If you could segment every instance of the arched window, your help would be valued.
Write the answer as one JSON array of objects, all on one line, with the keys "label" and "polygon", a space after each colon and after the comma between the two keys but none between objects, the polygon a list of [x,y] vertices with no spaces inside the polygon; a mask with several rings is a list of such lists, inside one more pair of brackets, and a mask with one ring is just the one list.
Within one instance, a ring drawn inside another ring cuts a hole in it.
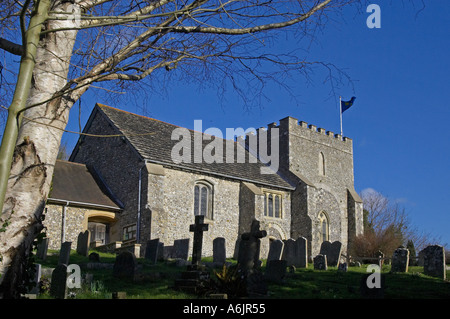
[{"label": "arched window", "polygon": [[213,219],[212,206],[212,187],[209,183],[203,182],[197,182],[194,187],[194,215],[202,215],[209,219]]},{"label": "arched window", "polygon": [[325,176],[325,158],[323,153],[321,151],[319,154],[319,161],[318,165],[319,169],[319,174]]},{"label": "arched window", "polygon": [[327,215],[323,212],[320,212],[319,215],[319,224],[320,238],[322,242],[330,240],[329,239],[329,224]]}]

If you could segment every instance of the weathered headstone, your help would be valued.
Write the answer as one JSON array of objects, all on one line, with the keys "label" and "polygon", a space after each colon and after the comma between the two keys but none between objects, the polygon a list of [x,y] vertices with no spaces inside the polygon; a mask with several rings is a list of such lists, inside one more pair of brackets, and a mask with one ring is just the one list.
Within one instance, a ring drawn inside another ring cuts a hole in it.
[{"label": "weathered headstone", "polygon": [[317,270],[327,270],[327,256],[325,255],[319,254],[313,259],[314,269]]},{"label": "weathered headstone", "polygon": [[259,265],[260,247],[260,239],[266,236],[267,232],[264,230],[260,230],[260,222],[256,220],[252,220],[251,229],[249,233],[245,233],[241,235],[241,239],[239,249],[238,260],[238,264],[241,269],[245,272],[249,270],[253,269]]},{"label": "weathered headstone", "polygon": [[53,270],[51,278],[50,294],[53,298],[60,299],[64,299],[66,298],[67,290],[67,265],[65,264],[58,264],[54,270]]},{"label": "weathered headstone", "polygon": [[46,260],[48,248],[49,242],[49,238],[43,238],[41,242],[38,244],[37,249],[36,255],[38,259],[43,260],[43,261]]},{"label": "weathered headstone", "polygon": [[69,265],[71,246],[71,242],[65,242],[61,244],[61,248],[60,248],[58,264],[62,264]]},{"label": "weathered headstone", "polygon": [[88,257],[90,262],[100,262],[100,255],[98,253],[94,252],[90,253]]},{"label": "weathered headstone", "polygon": [[189,239],[177,239],[179,240],[174,240],[173,251],[173,257],[181,259],[186,260],[188,259],[189,251]]},{"label": "weathered headstone", "polygon": [[152,239],[147,241],[147,243],[144,257],[152,263],[155,265],[158,259],[159,249],[160,245],[159,238],[155,239]]},{"label": "weathered headstone", "polygon": [[395,250],[392,257],[391,270],[391,272],[408,272],[409,256],[409,250],[405,248],[400,247]]},{"label": "weathered headstone", "polygon": [[77,239],[77,246],[76,250],[77,254],[84,256],[88,256],[89,252],[90,240],[90,234],[89,230],[84,231],[86,232],[80,232]]},{"label": "weathered headstone", "polygon": [[296,241],[296,267],[305,268],[309,267],[308,266],[308,256],[307,239],[303,237],[299,237]]},{"label": "weathered headstone", "polygon": [[336,241],[332,243],[328,241],[324,241],[321,246],[319,254],[328,256],[327,257],[327,266],[337,266],[340,260],[342,249],[342,243],[338,241]]},{"label": "weathered headstone", "polygon": [[282,260],[284,260],[287,262],[287,266],[295,265],[296,249],[295,242],[293,239],[289,239],[284,241],[284,247],[282,256]]},{"label": "weathered headstone", "polygon": [[218,237],[213,240],[213,262],[222,264],[226,262],[226,251],[225,238],[221,237]]},{"label": "weathered headstone", "polygon": [[33,281],[34,286],[30,289],[29,294],[39,294],[40,290],[39,288],[39,284],[41,279],[41,268],[42,270],[41,264],[34,264],[34,277],[32,283]]},{"label": "weathered headstone", "polygon": [[273,240],[270,244],[269,251],[267,259],[267,261],[276,260],[281,260],[283,253],[284,248],[284,244],[283,241],[276,239],[277,240]]},{"label": "weathered headstone", "polygon": [[136,258],[134,254],[129,251],[122,251],[116,258],[113,268],[113,276],[119,278],[127,278],[131,280],[134,280],[137,271],[137,267]]},{"label": "weathered headstone", "polygon": [[383,266],[384,262],[384,257],[385,257],[384,253],[379,250],[375,254],[375,258],[379,259],[378,260],[378,264],[380,268]]},{"label": "weathered headstone", "polygon": [[273,282],[280,283],[282,282],[286,275],[287,261],[285,260],[269,260],[271,261],[267,261],[265,274],[265,278],[269,281]]},{"label": "weathered headstone", "polygon": [[444,279],[445,281],[446,277],[445,251],[443,246],[436,245],[432,245],[427,247],[423,250],[423,260],[424,274],[427,275]]},{"label": "weathered headstone", "polygon": [[347,272],[348,270],[348,264],[344,262],[345,263],[339,263],[338,267],[338,271],[341,272]]}]

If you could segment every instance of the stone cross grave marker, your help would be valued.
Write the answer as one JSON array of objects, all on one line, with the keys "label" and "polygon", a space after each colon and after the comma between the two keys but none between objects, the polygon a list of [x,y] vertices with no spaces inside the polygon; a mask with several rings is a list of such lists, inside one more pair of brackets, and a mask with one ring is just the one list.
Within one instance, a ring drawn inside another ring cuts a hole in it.
[{"label": "stone cross grave marker", "polygon": [[445,250],[443,246],[436,245],[432,245],[427,247],[423,250],[423,256],[424,260],[423,264],[424,270],[424,274],[435,277],[439,277],[445,280],[446,278]]},{"label": "stone cross grave marker", "polygon": [[213,240],[213,262],[216,263],[220,264],[224,264],[226,260],[226,253],[225,238],[221,237],[218,237]]},{"label": "stone cross grave marker", "polygon": [[395,250],[393,254],[392,259],[391,272],[408,272],[409,256],[409,250],[405,248],[401,247]]},{"label": "stone cross grave marker", "polygon": [[60,264],[55,267],[55,268],[52,273],[51,279],[50,294],[53,297],[57,299],[64,299],[66,298],[67,290],[67,265],[65,264]]},{"label": "stone cross grave marker", "polygon": [[77,239],[77,245],[76,252],[80,255],[84,256],[88,256],[89,252],[90,238],[90,234],[89,230],[84,231],[86,232],[80,232]]},{"label": "stone cross grave marker", "polygon": [[268,254],[267,261],[276,260],[280,260],[282,256],[284,247],[284,245],[283,241],[276,239],[277,240],[273,240],[270,244],[269,252]]},{"label": "stone cross grave marker", "polygon": [[260,252],[260,239],[268,235],[265,230],[260,230],[260,222],[256,220],[252,220],[251,229],[249,233],[245,233],[241,235],[241,239],[240,244],[238,256],[238,263],[243,270],[246,271],[250,270],[256,267],[258,264]]},{"label": "stone cross grave marker", "polygon": [[208,227],[209,225],[204,223],[204,216],[202,215],[199,215],[195,216],[195,224],[190,225],[190,229],[189,230],[194,233],[193,245],[192,260],[192,265],[195,266],[199,266],[201,263],[202,250],[203,238],[203,232],[208,231]]},{"label": "stone cross grave marker", "polygon": [[145,259],[149,260],[150,261],[154,264],[156,264],[158,258],[159,250],[160,245],[159,238],[155,239],[152,239],[147,241],[147,243],[145,253]]},{"label": "stone cross grave marker", "polygon": [[71,242],[65,242],[61,244],[61,248],[60,248],[58,264],[62,264],[69,265],[71,246]]}]

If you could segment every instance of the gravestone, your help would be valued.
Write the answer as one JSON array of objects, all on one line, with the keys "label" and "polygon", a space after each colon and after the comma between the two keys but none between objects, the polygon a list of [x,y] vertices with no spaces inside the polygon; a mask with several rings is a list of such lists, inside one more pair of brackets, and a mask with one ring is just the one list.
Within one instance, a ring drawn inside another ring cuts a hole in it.
[{"label": "gravestone", "polygon": [[391,270],[391,272],[408,272],[409,256],[409,250],[405,248],[401,247],[395,250],[392,257]]},{"label": "gravestone", "polygon": [[347,272],[348,270],[348,264],[344,262],[345,263],[339,263],[338,267],[338,271],[341,272]]},{"label": "gravestone", "polygon": [[90,240],[90,234],[89,230],[84,231],[86,232],[80,232],[78,236],[76,252],[80,255],[84,256],[88,256],[89,252]]},{"label": "gravestone", "polygon": [[296,267],[305,268],[309,267],[308,266],[308,256],[307,239],[303,237],[299,237],[296,241],[296,251],[297,249],[296,256]]},{"label": "gravestone", "polygon": [[134,280],[137,270],[137,264],[135,255],[129,251],[122,251],[116,258],[113,268],[113,276],[119,278],[124,278]]},{"label": "gravestone", "polygon": [[39,285],[41,278],[42,269],[41,264],[34,264],[34,277],[32,283],[33,281],[34,286],[30,289],[28,293],[31,294],[36,294],[36,295],[40,293]]},{"label": "gravestone", "polygon": [[98,253],[94,252],[90,253],[88,257],[90,262],[100,262],[100,255]]},{"label": "gravestone", "polygon": [[444,279],[445,281],[446,277],[445,251],[443,246],[436,245],[432,245],[427,247],[423,250],[423,260],[424,274],[427,275]]},{"label": "gravestone", "polygon": [[313,259],[314,269],[317,270],[327,270],[327,256],[325,255],[319,254]]},{"label": "gravestone", "polygon": [[220,237],[213,239],[213,262],[216,263],[220,264],[224,264],[226,260],[226,253],[225,238],[221,237]]},{"label": "gravestone", "polygon": [[41,242],[38,244],[37,249],[36,255],[38,259],[45,261],[47,256],[48,247],[49,243],[49,238],[43,238]]},{"label": "gravestone", "polygon": [[265,275],[265,279],[272,282],[281,283],[285,277],[286,275],[287,261],[285,260],[269,260],[271,261],[267,261]]},{"label": "gravestone", "polygon": [[239,244],[238,263],[239,267],[245,272],[252,269],[256,268],[259,264],[260,248],[260,239],[266,236],[267,232],[264,230],[260,230],[260,222],[256,220],[252,220],[251,229],[249,233],[245,233],[241,235],[241,240]]},{"label": "gravestone", "polygon": [[342,243],[338,241],[336,241],[332,243],[328,241],[324,241],[321,246],[319,254],[328,256],[327,257],[327,266],[337,266],[339,263],[341,255],[342,249]]},{"label": "gravestone", "polygon": [[189,239],[177,239],[179,240],[174,240],[173,251],[173,257],[181,259],[186,260],[188,259],[189,251]]},{"label": "gravestone", "polygon": [[71,246],[71,242],[65,242],[61,244],[61,248],[60,248],[58,264],[62,264],[69,265]]},{"label": "gravestone", "polygon": [[53,270],[51,278],[50,294],[53,298],[60,299],[64,299],[66,298],[67,290],[67,265],[65,264],[58,264],[54,270]]},{"label": "gravestone", "polygon": [[260,252],[261,238],[267,236],[267,232],[264,230],[260,230],[260,222],[256,220],[253,220],[251,226],[250,232],[242,234],[239,248],[238,261],[238,267],[245,279],[247,293],[250,297],[255,296],[267,295],[267,285],[263,275],[259,268],[260,264],[259,255],[260,257]]},{"label": "gravestone", "polygon": [[202,250],[203,236],[203,232],[208,230],[208,224],[204,223],[204,215],[196,215],[195,218],[195,224],[190,225],[190,231],[194,232],[193,245],[192,260],[192,264],[187,267],[187,271],[181,272],[181,279],[177,279],[175,282],[175,288],[179,290],[195,293],[204,289],[209,281],[210,277],[209,272],[205,270],[204,266],[201,263]]},{"label": "gravestone", "polygon": [[296,249],[295,245],[295,241],[293,239],[289,239],[284,241],[284,247],[282,256],[282,260],[284,260],[287,262],[287,266],[295,265]]},{"label": "gravestone", "polygon": [[267,259],[267,261],[276,260],[281,260],[282,254],[283,256],[284,245],[283,241],[276,239],[271,242]]},{"label": "gravestone", "polygon": [[147,241],[147,243],[144,257],[151,262],[151,263],[156,264],[157,260],[158,260],[159,250],[160,245],[159,238],[155,239],[152,239]]}]

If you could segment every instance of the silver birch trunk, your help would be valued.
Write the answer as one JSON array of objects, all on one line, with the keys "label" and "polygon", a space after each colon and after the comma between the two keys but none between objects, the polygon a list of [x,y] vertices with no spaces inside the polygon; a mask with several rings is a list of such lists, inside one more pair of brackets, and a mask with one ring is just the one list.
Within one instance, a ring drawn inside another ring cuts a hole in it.
[{"label": "silver birch trunk", "polygon": [[[63,96],[57,97],[61,89],[66,85],[70,62],[77,32],[76,30],[49,32],[40,42],[36,56],[36,64],[33,74],[33,79],[26,110],[23,115],[23,122],[19,132],[13,159],[1,220],[1,224],[8,220],[6,231],[0,233],[0,292],[2,298],[17,298],[22,284],[24,269],[33,242],[37,235],[42,229],[42,214],[50,188],[55,163],[63,132],[68,120],[69,111],[74,102],[73,97]],[[74,14],[65,20],[48,20],[47,29],[74,28],[80,16],[80,10],[74,5],[57,1],[51,10],[61,12],[72,10]]]}]

